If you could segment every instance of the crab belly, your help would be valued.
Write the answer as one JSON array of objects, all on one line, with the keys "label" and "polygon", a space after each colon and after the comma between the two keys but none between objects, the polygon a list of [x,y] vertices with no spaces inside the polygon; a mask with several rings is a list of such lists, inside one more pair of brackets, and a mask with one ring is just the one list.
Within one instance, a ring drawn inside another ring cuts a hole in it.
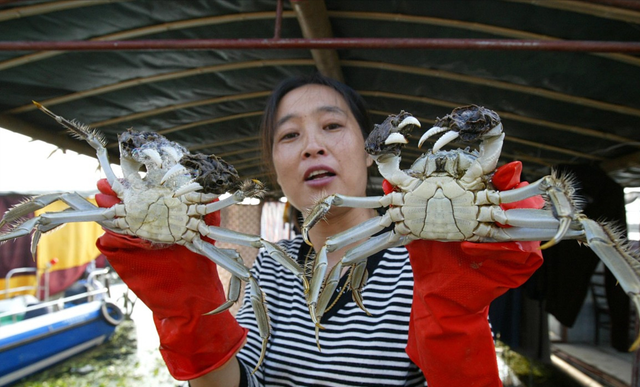
[{"label": "crab belly", "polygon": [[187,213],[187,206],[178,199],[172,196],[172,191],[168,189],[156,188],[137,192],[130,193],[124,197],[124,201],[126,208],[126,219],[130,233],[147,240],[158,243],[175,243],[182,239],[182,235],[187,231],[187,224],[189,219]]},{"label": "crab belly", "polygon": [[412,234],[422,239],[448,241],[461,241],[471,237],[478,224],[477,217],[477,207],[473,204],[474,198],[473,194],[459,186],[452,177],[430,177],[405,197],[405,201],[402,211],[404,215],[404,223],[411,230]]}]

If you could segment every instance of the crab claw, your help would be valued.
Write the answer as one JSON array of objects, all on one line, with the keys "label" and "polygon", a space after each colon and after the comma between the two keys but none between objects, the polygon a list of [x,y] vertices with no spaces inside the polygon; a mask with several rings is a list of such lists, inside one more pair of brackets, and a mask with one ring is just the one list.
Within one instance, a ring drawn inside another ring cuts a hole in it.
[{"label": "crab claw", "polygon": [[389,134],[384,143],[385,145],[398,144],[407,144],[408,141],[403,133],[409,125],[413,125],[418,127],[422,127],[420,123],[416,118],[412,116],[408,116],[401,121],[396,128],[397,132],[393,132]]},{"label": "crab claw", "polygon": [[381,125],[376,125],[368,137],[365,143],[365,148],[368,153],[374,156],[385,154],[399,154],[401,147],[408,143],[407,136],[415,126],[421,126],[419,121],[409,113],[403,111],[396,115],[390,115]]},{"label": "crab claw", "polygon": [[184,174],[188,174],[190,172],[184,166],[180,164],[176,164],[167,171],[162,178],[160,182],[161,185],[165,184],[168,180],[178,175]]},{"label": "crab claw", "polygon": [[408,141],[405,136],[400,133],[391,133],[387,138],[384,143],[385,145],[396,144],[406,144],[409,142]]},{"label": "crab claw", "polygon": [[496,112],[477,105],[471,105],[456,108],[449,114],[442,118],[438,118],[435,123],[434,127],[427,131],[421,138],[419,142],[419,147],[430,137],[444,132],[444,134],[434,145],[432,152],[437,152],[444,146],[458,138],[465,142],[478,141],[487,138],[500,136],[503,131],[499,116]]},{"label": "crab claw", "polygon": [[145,155],[149,160],[149,162],[152,162],[156,167],[160,168],[162,165],[162,158],[160,154],[157,150],[149,148],[141,151],[141,153]]},{"label": "crab claw", "polygon": [[437,140],[433,147],[433,151],[434,153],[440,150],[445,145],[459,137],[459,133],[455,131],[452,131],[448,128],[435,126],[423,134],[419,141],[418,146],[421,147],[424,142],[429,138],[434,135],[439,134],[445,132],[445,134]]}]

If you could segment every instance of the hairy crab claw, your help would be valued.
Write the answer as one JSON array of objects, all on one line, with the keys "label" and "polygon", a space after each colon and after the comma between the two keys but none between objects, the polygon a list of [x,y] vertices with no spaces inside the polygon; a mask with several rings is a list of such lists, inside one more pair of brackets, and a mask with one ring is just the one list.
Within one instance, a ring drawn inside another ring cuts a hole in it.
[{"label": "hairy crab claw", "polygon": [[451,114],[449,114],[442,118],[438,118],[433,127],[423,134],[419,141],[419,148],[429,138],[440,133],[444,133],[436,142],[432,149],[432,153],[436,153],[443,147],[449,143],[459,138],[466,142],[476,141],[480,139],[499,136],[503,131],[499,116],[494,111],[475,105],[470,105],[454,109]]},{"label": "hairy crab claw", "polygon": [[397,115],[391,115],[381,124],[376,124],[365,142],[365,149],[370,155],[375,156],[387,154],[399,155],[403,146],[408,143],[407,137],[414,127],[421,127],[420,122],[409,113],[402,111]]},{"label": "hairy crab claw", "polygon": [[[130,129],[118,136],[121,166],[127,182],[141,187],[153,185],[157,182],[170,189],[177,189],[189,184],[191,177],[184,171],[179,170],[179,162],[183,155],[189,151],[181,145],[170,141],[156,133],[150,132],[138,132]],[[145,176],[140,174],[144,167]]]},{"label": "hairy crab claw", "polygon": [[238,190],[243,186],[248,190],[244,193],[250,196],[263,191],[263,184],[255,180],[253,185],[244,183],[240,178],[235,168],[224,160],[214,155],[192,154],[183,146],[152,132],[137,132],[130,130],[119,136],[120,150],[123,168],[130,174],[137,173],[144,165],[148,177],[142,180],[159,181],[160,185],[168,188],[175,189],[174,198],[192,192],[199,191],[209,194],[221,194]]},{"label": "hairy crab claw", "polygon": [[[41,104],[35,101],[32,101],[37,108],[52,118],[68,130],[68,131],[74,138],[85,141],[96,150],[96,155],[101,166],[105,165],[108,166],[109,162],[107,151],[105,147],[106,141],[102,133],[76,121],[71,121],[55,114]],[[111,186],[115,189],[122,189],[119,181],[112,169],[110,167],[106,168],[103,168],[105,174]]]}]

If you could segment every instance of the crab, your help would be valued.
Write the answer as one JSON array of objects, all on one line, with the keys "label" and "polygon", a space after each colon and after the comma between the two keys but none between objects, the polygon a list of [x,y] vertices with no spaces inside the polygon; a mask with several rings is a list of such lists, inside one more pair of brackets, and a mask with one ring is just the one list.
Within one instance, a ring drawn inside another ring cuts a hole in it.
[{"label": "crab", "polygon": [[[564,239],[575,239],[589,246],[613,273],[640,312],[640,260],[636,251],[632,251],[622,235],[612,226],[592,220],[581,212],[571,177],[553,173],[523,187],[505,191],[495,191],[490,182],[497,165],[505,135],[499,115],[493,111],[476,105],[458,107],[434,124],[419,140],[419,147],[431,136],[441,135],[431,150],[419,157],[407,171],[400,170],[401,150],[410,132],[421,123],[407,112],[389,116],[382,124],[376,126],[365,142],[366,151],[373,157],[382,176],[395,187],[394,191],[383,196],[367,197],[351,197],[335,194],[323,198],[311,209],[302,226],[303,237],[309,245],[308,230],[325,217],[332,207],[387,208],[386,212],[327,239],[317,255],[308,295],[309,310],[316,327],[316,341],[321,327],[319,322],[338,283],[343,267],[352,267],[348,281],[355,302],[369,315],[363,304],[361,292],[366,280],[366,260],[368,256],[387,248],[404,245],[416,240],[491,242],[512,241],[549,241],[540,247],[547,248]],[[547,205],[542,209],[502,209],[499,204],[515,202],[541,194]],[[327,253],[364,239],[366,240],[347,251],[339,263],[327,274]],[[443,146],[456,139],[478,142],[478,150],[462,149],[442,150]],[[631,346],[632,351],[640,347],[640,337]]]},{"label": "crab", "polygon": [[[259,237],[205,224],[204,216],[240,202],[246,198],[260,196],[264,189],[258,180],[241,180],[234,167],[215,155],[191,154],[185,147],[154,132],[138,132],[130,130],[119,135],[120,163],[124,177],[120,180],[109,165],[103,135],[87,126],[61,117],[34,101],[37,107],[66,128],[73,136],[86,141],[96,150],[98,160],[111,187],[122,202],[109,208],[98,208],[77,193],[47,194],[35,197],[8,210],[0,221],[0,228],[9,223],[15,223],[10,230],[0,234],[0,243],[33,233],[31,250],[34,255],[40,235],[65,223],[94,221],[113,232],[135,236],[159,244],[178,244],[206,257],[232,274],[227,303],[206,314],[215,314],[226,310],[239,299],[239,280],[251,283],[250,299],[255,312],[262,341],[262,350],[256,369],[263,361],[270,332],[264,294],[236,251],[218,248],[202,239],[208,237],[219,241],[265,249],[270,255],[302,280],[304,288],[308,290],[308,283],[303,271],[294,260],[279,246]],[[69,210],[61,212],[49,212],[25,221],[20,220],[27,214],[59,200],[70,206]],[[216,201],[225,192],[234,192],[229,196]],[[144,166],[146,175],[139,174]]]}]

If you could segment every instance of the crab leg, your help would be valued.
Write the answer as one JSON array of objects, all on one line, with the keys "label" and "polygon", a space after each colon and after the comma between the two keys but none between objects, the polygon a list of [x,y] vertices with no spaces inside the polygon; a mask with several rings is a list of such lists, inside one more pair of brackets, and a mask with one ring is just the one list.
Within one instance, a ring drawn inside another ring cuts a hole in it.
[{"label": "crab leg", "polygon": [[228,230],[214,226],[208,226],[204,223],[199,223],[198,230],[201,235],[209,237],[213,239],[236,244],[258,248],[265,248],[272,257],[302,280],[305,293],[309,291],[309,284],[304,275],[304,271],[299,266],[294,259],[287,254],[282,248],[275,244],[254,235],[246,234]]},{"label": "crab leg", "polygon": [[[262,350],[260,358],[253,372],[255,372],[262,362],[266,351],[267,342],[270,335],[269,319],[266,307],[264,294],[249,271],[242,263],[242,259],[236,254],[229,253],[227,249],[220,249],[209,243],[205,242],[199,238],[195,238],[191,243],[186,243],[185,246],[189,249],[208,258],[228,271],[235,277],[251,283],[251,291],[250,296],[251,302],[256,318],[260,335],[262,339]],[[222,312],[226,303],[213,311],[206,315]]]},{"label": "crab leg", "polygon": [[251,286],[250,295],[251,304],[254,311],[259,332],[262,342],[261,354],[255,367],[251,374],[255,373],[263,361],[266,353],[267,345],[270,334],[270,326],[264,292],[260,288],[255,278],[251,277],[250,282]]},{"label": "crab leg", "polygon": [[[324,288],[322,286],[326,271],[326,251],[330,250],[324,245],[318,254],[314,268],[308,300],[311,313],[311,318],[316,325],[320,325],[318,316],[322,317],[324,310],[320,308],[320,303],[318,300],[322,287],[322,294],[332,295],[338,285],[338,281],[334,280],[330,281],[325,281]],[[398,235],[390,231],[383,234],[370,238],[360,245],[348,250],[337,266],[341,268],[345,266],[355,266],[364,261],[366,270],[366,259],[371,255],[390,247],[402,245],[404,243],[398,241],[403,239],[398,237]],[[358,273],[356,277],[358,280],[362,280],[363,274]],[[332,271],[333,275],[339,277],[341,270],[337,272]],[[370,314],[364,307],[361,307],[365,313]],[[358,290],[362,284],[356,283]]]},{"label": "crab leg", "polygon": [[[319,319],[324,313],[324,309],[328,300],[326,300],[324,307],[320,307],[319,295],[324,282],[324,287],[323,294],[328,294],[328,299],[337,286],[341,271],[336,269],[336,266],[342,267],[346,258],[353,249],[348,251],[339,263],[339,265],[334,266],[331,272],[333,276],[337,276],[337,280],[324,281],[328,263],[327,256],[327,252],[335,251],[343,247],[368,237],[382,230],[391,224],[391,218],[386,214],[381,217],[375,217],[368,220],[362,224],[335,235],[328,239],[326,243],[320,250],[314,263],[313,275],[311,279],[308,300],[311,318],[318,327],[319,325]],[[373,246],[374,249],[378,247]]]},{"label": "crab leg", "polygon": [[474,162],[461,179],[461,185],[466,182],[471,186],[475,180],[475,176],[487,174],[495,170],[499,159],[505,135],[502,131],[502,123],[490,130],[499,134],[495,136],[486,138],[479,144],[480,156]]},{"label": "crab leg", "polygon": [[[407,238],[390,231],[380,235],[372,237],[361,244],[347,251],[345,255],[339,263],[340,267],[355,265],[361,262],[365,262],[367,257],[385,249],[401,245],[408,243]],[[325,311],[326,305],[321,309],[319,300],[320,292],[326,271],[326,266],[316,263],[321,268],[313,273],[311,281],[311,289],[309,293],[308,300],[311,317],[315,324],[319,326],[319,320]],[[328,298],[336,290],[338,283],[336,280],[326,281],[322,290],[323,297],[326,292]],[[325,247],[323,247],[318,254],[317,260],[326,259]],[[338,275],[339,278],[338,272],[333,272],[333,276]],[[363,310],[368,314],[370,313],[364,309]]]},{"label": "crab leg", "polygon": [[[58,193],[38,196],[31,199],[12,208],[6,212],[2,220],[0,220],[0,227],[6,223],[13,222],[34,211],[43,208],[57,200],[61,200],[75,210],[80,211],[86,211],[95,210],[97,207],[77,193],[70,193],[56,194]],[[52,224],[46,225],[42,224],[38,224],[38,218],[33,218],[24,222],[13,228],[12,232],[16,232],[10,236],[3,238],[5,234],[0,234],[0,243],[8,239],[15,238],[26,235],[35,228],[31,244],[31,253],[35,257],[36,247],[40,239],[41,234],[49,231],[61,225],[59,224]],[[98,221],[99,224],[106,226],[107,221]]]},{"label": "crab leg", "polygon": [[230,255],[223,250],[218,248],[211,244],[206,242],[199,238],[194,238],[191,243],[186,243],[184,244],[188,249],[193,251],[206,257],[218,265],[222,266],[225,270],[229,271],[232,275],[241,279],[246,282],[248,282],[251,275],[248,268],[238,261],[234,256]]},{"label": "crab leg", "polygon": [[488,207],[480,207],[477,218],[478,221],[492,223],[497,222],[506,225],[518,227],[525,227],[547,229],[558,229],[560,221],[547,211],[527,208],[523,209],[514,209],[504,210],[499,207]]},{"label": "crab leg", "polygon": [[46,213],[34,218],[28,220],[17,226],[8,232],[0,235],[0,242],[27,235],[35,229],[38,232],[48,231],[65,223],[76,222],[89,222],[94,221],[99,223],[106,220],[111,219],[116,216],[116,211],[113,207],[111,208],[97,209],[74,212],[70,211],[57,213]]},{"label": "crab leg", "polygon": [[38,223],[46,226],[50,224],[53,225],[60,225],[64,223],[79,222],[91,222],[93,221],[98,222],[105,220],[113,219],[117,214],[116,206],[108,208],[97,208],[93,210],[87,210],[75,212],[76,211],[70,211],[54,213],[45,213],[39,216],[39,221]]},{"label": "crab leg", "polygon": [[28,235],[33,231],[35,231],[32,238],[30,252],[35,257],[36,251],[36,247],[39,242],[42,233],[49,231],[66,223],[75,222],[87,222],[94,221],[100,224],[115,216],[114,208],[108,208],[106,209],[87,210],[77,212],[45,213],[40,216],[32,218],[18,225],[8,232],[0,235],[0,244],[8,240]]},{"label": "crab leg", "polygon": [[332,252],[350,244],[369,237],[391,225],[392,221],[391,217],[387,214],[380,217],[374,217],[364,222],[357,226],[335,235],[332,237],[327,239],[326,245],[328,252]]},{"label": "crab leg", "polygon": [[34,230],[41,232],[51,230],[65,223],[80,222],[98,222],[115,217],[115,210],[111,208],[99,209],[90,211],[74,212],[70,212],[46,213],[26,221],[13,228],[11,231],[0,235],[0,242],[27,235]]},{"label": "crab leg", "polygon": [[[0,234],[0,244],[1,244],[11,239],[16,238],[27,235],[36,228],[36,232],[32,238],[31,249],[31,254],[35,258],[36,248],[40,238],[40,232],[37,231],[37,226],[38,218],[31,218],[16,226],[11,231],[6,233]],[[52,230],[55,227],[51,227]]]},{"label": "crab leg", "polygon": [[241,202],[247,197],[242,191],[238,191],[233,194],[225,199],[210,203],[201,205],[194,205],[190,207],[189,215],[204,215],[215,212]]},{"label": "crab leg", "polygon": [[404,245],[404,244],[408,243],[408,236],[403,236],[392,231],[391,231],[372,237],[363,243],[347,251],[345,255],[342,259],[342,265],[352,265],[356,264],[370,256],[388,248]]},{"label": "crab leg", "polygon": [[[403,245],[408,243],[407,237],[401,236],[390,231],[374,237],[347,251],[345,255],[340,262],[333,267],[326,281],[324,281],[324,286],[321,290],[326,271],[326,264],[317,264],[320,270],[314,271],[311,281],[311,289],[309,293],[308,300],[309,307],[312,320],[316,326],[316,340],[318,348],[320,351],[319,334],[319,329],[322,329],[320,321],[325,312],[332,295],[336,290],[342,272],[342,268],[349,265],[357,267],[352,268],[352,273],[356,271],[353,278],[351,273],[345,286],[351,286],[352,292],[360,292],[366,279],[366,259],[371,255],[388,248]],[[367,315],[371,315],[364,307],[360,294],[356,295],[352,293],[354,300]],[[324,245],[318,254],[317,260],[326,260],[326,249]],[[355,286],[350,284],[350,280],[355,280]]]},{"label": "crab leg", "polygon": [[[580,221],[585,231],[587,242],[590,248],[595,252],[614,275],[623,289],[631,299],[634,304],[636,311],[640,318],[640,263],[637,258],[632,256],[615,242],[617,238],[608,227],[603,227],[599,223],[587,218],[585,218]],[[634,351],[640,347],[640,335],[631,346],[630,351]]]},{"label": "crab leg", "polygon": [[0,221],[0,228],[6,224],[17,220],[37,210],[41,209],[54,202],[60,200],[76,210],[80,210],[95,209],[96,207],[77,193],[55,193],[51,194],[48,194],[36,196],[27,201],[26,201],[15,206],[8,210]]},{"label": "crab leg", "polygon": [[558,243],[565,235],[568,231],[572,221],[575,216],[574,206],[570,197],[572,191],[569,179],[565,177],[559,177],[554,174],[546,176],[524,187],[511,190],[496,192],[498,197],[493,196],[490,191],[480,191],[477,196],[480,199],[486,199],[487,202],[478,201],[478,204],[493,203],[511,203],[541,194],[548,197],[552,205],[552,209],[555,217],[559,219],[559,222],[556,234],[546,243],[541,247],[542,249],[550,247]]},{"label": "crab leg", "polygon": [[[640,262],[637,257],[633,256],[622,242],[618,242],[624,239],[609,227],[587,218],[583,215],[579,215],[573,223],[579,225],[574,229],[568,229],[562,238],[569,239],[576,239],[586,243],[609,269],[635,305],[636,311],[640,318]],[[555,227],[547,228],[534,228],[541,225],[534,219],[528,227],[501,228],[488,226],[486,230],[480,230],[478,234],[488,237],[480,237],[478,241],[490,242],[495,241],[511,241],[515,240],[524,241],[546,240],[557,237]],[[513,210],[505,211],[509,218],[507,224],[514,224],[519,227],[520,222],[512,222],[511,213],[523,213],[527,210]],[[630,352],[640,348],[640,335],[631,346]],[[541,210],[528,210],[542,212]],[[552,215],[546,216],[553,219]],[[528,223],[523,220],[522,224]]]},{"label": "crab leg", "polygon": [[614,262],[609,259],[603,259],[603,261],[612,272],[623,288],[628,293],[638,295],[640,292],[640,281],[638,278],[640,275],[640,262],[635,258],[626,253],[621,253],[611,236],[600,224],[590,219],[584,218],[581,222],[586,234],[586,238],[590,248],[596,252],[601,257],[617,257],[620,262]]},{"label": "crab leg", "polygon": [[66,128],[78,138],[84,140],[96,150],[98,160],[100,165],[104,171],[108,181],[115,192],[119,193],[122,192],[123,188],[117,177],[111,167],[108,158],[108,154],[105,145],[105,141],[98,131],[92,129],[85,125],[69,120],[57,115],[36,101],[32,102],[42,111],[54,119],[60,124]]},{"label": "crab leg", "polygon": [[190,204],[197,203],[204,203],[211,202],[220,196],[221,195],[213,194],[207,194],[201,193],[191,192],[183,195],[182,200],[186,203]]},{"label": "crab leg", "polygon": [[204,215],[218,211],[222,209],[241,202],[246,198],[259,196],[262,194],[264,185],[258,180],[253,179],[249,180],[246,180],[242,183],[241,188],[225,199],[215,202],[212,201],[220,195],[190,193],[189,199],[196,202],[211,202],[207,204],[193,206],[196,212],[192,214],[197,214]]},{"label": "crab leg", "polygon": [[371,313],[365,308],[361,293],[368,278],[368,272],[366,268],[367,261],[360,261],[360,262],[352,266],[348,281],[350,287],[352,291],[352,297],[354,301],[367,315],[371,316]]},{"label": "crab leg", "polygon": [[[312,320],[316,326],[322,328],[319,321],[324,312],[324,309],[317,313],[318,299],[323,286],[328,264],[326,246],[323,246],[318,253],[314,262],[312,278],[311,279],[307,298],[310,315]],[[327,284],[324,288],[326,289],[332,285]],[[337,282],[333,286],[337,286]]]},{"label": "crab leg", "polygon": [[[191,250],[208,258],[228,271],[232,274],[232,280],[239,279],[251,283],[251,290],[250,297],[252,306],[256,319],[262,343],[261,355],[253,372],[254,374],[263,361],[270,332],[268,313],[266,307],[264,294],[251,274],[249,270],[242,264],[242,260],[237,253],[235,254],[230,253],[225,249],[218,249],[214,245],[205,242],[199,238],[195,238],[191,243],[186,243],[185,246]],[[218,308],[206,314],[214,314],[224,311],[223,307],[227,305],[228,302]]]},{"label": "crab leg", "polygon": [[319,336],[319,329],[325,329],[321,326],[320,322],[328,306],[334,292],[329,289],[335,290],[340,280],[343,266],[339,261],[332,269],[325,281],[325,288],[317,299],[317,305],[312,309],[310,303],[310,311],[312,318],[316,326],[315,330],[316,342],[319,351],[321,351]]},{"label": "crab leg", "polygon": [[[498,242],[521,241],[533,241],[550,240],[557,234],[556,229],[546,229],[530,227],[523,227],[503,228],[485,224],[481,224],[475,231],[477,235],[467,240],[474,242]],[[572,239],[585,240],[584,231],[580,230],[569,229],[563,239]]]},{"label": "crab leg", "polygon": [[27,215],[36,210],[43,208],[51,203],[61,199],[60,194],[48,194],[46,195],[36,196],[29,200],[19,204],[6,211],[2,219],[0,219],[0,228],[7,224]]},{"label": "crab leg", "polygon": [[353,197],[336,194],[332,194],[319,201],[305,218],[302,228],[302,234],[304,239],[307,244],[311,245],[308,235],[308,231],[321,220],[325,218],[326,215],[330,210],[332,206],[345,207],[370,208],[379,208],[393,204],[385,202],[385,197],[380,196],[376,197]]},{"label": "crab leg", "polygon": [[[214,310],[213,310],[204,314],[206,315],[211,315],[220,313],[227,310],[237,302],[240,296],[241,292],[242,282],[241,278],[232,275],[229,281],[227,295],[227,301]],[[233,250],[225,249],[219,249],[229,256],[233,256],[236,261],[240,264],[243,264],[242,258],[237,251]]]},{"label": "crab leg", "polygon": [[[332,294],[334,293],[342,275],[343,264],[339,261],[331,270],[325,281],[326,284],[329,284],[329,289],[334,289],[334,291],[330,292],[326,289],[321,292],[317,304],[317,311],[325,311],[331,299]],[[323,315],[316,315],[319,323]],[[319,324],[318,327],[322,327]]]}]

